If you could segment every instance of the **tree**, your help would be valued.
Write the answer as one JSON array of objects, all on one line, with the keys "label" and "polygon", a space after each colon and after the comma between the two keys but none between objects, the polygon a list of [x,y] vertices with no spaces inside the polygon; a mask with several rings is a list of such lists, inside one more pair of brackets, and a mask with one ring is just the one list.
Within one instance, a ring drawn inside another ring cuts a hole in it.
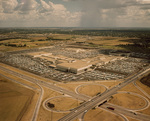
[{"label": "tree", "polygon": [[48,107],[53,108],[55,107],[55,105],[49,102],[47,103]]}]

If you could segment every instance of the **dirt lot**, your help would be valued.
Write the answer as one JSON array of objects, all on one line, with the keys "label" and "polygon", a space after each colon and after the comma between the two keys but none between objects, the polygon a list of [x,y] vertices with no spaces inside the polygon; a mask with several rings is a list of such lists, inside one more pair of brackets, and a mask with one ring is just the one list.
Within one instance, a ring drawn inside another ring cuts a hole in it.
[{"label": "dirt lot", "polygon": [[144,96],[146,95],[142,95],[144,94],[136,88],[133,83],[131,83],[119,90],[120,91],[124,91],[137,93]]},{"label": "dirt lot", "polygon": [[60,113],[50,112],[46,110],[42,107],[40,110],[37,121],[57,121],[58,120],[67,114],[68,113]]},{"label": "dirt lot", "polygon": [[99,93],[103,93],[105,90],[106,89],[102,86],[98,85],[84,85],[80,87],[78,91],[78,92],[83,94],[86,95],[91,96],[91,97],[95,96]]},{"label": "dirt lot", "polygon": [[80,102],[77,100],[73,99],[69,97],[59,97],[55,98],[47,102],[51,102],[50,103],[55,105],[55,107],[51,109],[58,111],[66,111],[74,108],[80,105]]},{"label": "dirt lot", "polygon": [[134,95],[124,93],[121,93],[113,95],[113,99],[109,101],[111,102],[110,103],[116,104],[117,105],[122,106],[126,108],[133,109],[138,109],[144,107],[145,103],[145,101],[139,97]]},{"label": "dirt lot", "polygon": [[85,115],[84,120],[87,121],[123,121],[122,118],[109,112],[104,111],[104,110],[99,109],[95,109],[93,110],[89,110]]},{"label": "dirt lot", "polygon": [[135,119],[134,119],[130,117],[126,116],[129,121],[140,121]]},{"label": "dirt lot", "polygon": [[10,81],[0,76],[0,108],[1,106],[0,111],[0,120],[3,121],[10,121],[21,120],[24,114],[29,106],[29,104],[30,104],[34,94],[34,92],[21,86]]}]

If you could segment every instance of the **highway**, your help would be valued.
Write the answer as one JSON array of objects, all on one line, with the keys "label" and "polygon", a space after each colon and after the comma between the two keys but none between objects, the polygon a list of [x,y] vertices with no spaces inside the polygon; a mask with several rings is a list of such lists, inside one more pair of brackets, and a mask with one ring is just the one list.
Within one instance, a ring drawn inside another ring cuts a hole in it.
[{"label": "highway", "polygon": [[84,100],[84,101],[88,100],[87,96],[86,95],[78,94],[75,93],[62,88],[54,85],[54,84],[43,81],[39,79],[36,79],[32,77],[30,77],[26,75],[21,74],[14,71],[8,69],[1,66],[0,65],[0,69],[11,74],[27,81],[40,84],[41,85],[49,88],[53,90],[61,93],[66,94],[80,100]]},{"label": "highway", "polygon": [[130,83],[134,81],[139,77],[145,74],[150,71],[150,69],[148,69],[144,71],[140,71],[132,76],[132,77],[129,78],[125,81],[114,87],[109,90],[108,90],[101,95],[99,95],[91,99],[85,103],[76,108],[76,110],[71,112],[62,118],[57,121],[71,121],[75,120],[78,116],[79,115],[83,113],[84,112],[86,112],[94,107],[99,104],[105,101],[105,99],[109,98],[111,96],[119,90]]},{"label": "highway", "polygon": [[9,77],[5,76],[5,75],[0,73],[1,76],[9,80],[11,80],[11,81],[16,83],[25,87],[33,90],[37,90],[37,88],[31,86],[20,82],[13,79]]},{"label": "highway", "polygon": [[[149,121],[150,117],[149,115],[147,115],[135,112],[131,110],[126,109],[122,107],[118,106],[108,103],[106,103],[106,104],[101,106],[101,108],[108,110],[114,113],[118,113],[119,111],[120,114],[124,114],[125,115],[133,118],[136,119],[143,121]],[[113,111],[108,109],[107,107],[115,107],[115,111],[114,109]]]},{"label": "highway", "polygon": [[[108,91],[108,90],[102,94],[95,97],[91,99],[87,96],[85,95],[77,94],[73,92],[67,90],[57,86],[51,83],[46,82],[39,79],[36,79],[32,77],[26,76],[28,75],[21,74],[17,72],[10,70],[4,67],[0,66],[0,69],[4,71],[20,78],[30,82],[37,83],[40,85],[47,87],[55,91],[60,92],[64,94],[66,94],[74,98],[78,99],[82,101],[87,101],[78,107],[70,113],[58,121],[70,121],[76,119],[77,116],[78,118],[78,115],[83,114],[85,112],[101,103],[107,99],[117,91],[121,88],[132,82],[138,78],[140,76],[150,71],[150,69],[148,69],[142,72],[143,71],[136,73],[138,74],[134,75],[128,79],[124,82],[119,85],[116,86],[112,88]],[[130,112],[130,116],[133,117],[135,117],[133,113],[131,113],[131,111],[127,110],[125,110],[129,113]],[[114,106],[116,110],[115,112],[120,111],[118,108],[119,107]],[[39,108],[35,109],[38,110],[39,110]],[[41,101],[38,102],[41,103]],[[121,109],[124,110],[126,109]],[[149,116],[148,118],[150,118]],[[143,115],[142,116],[143,118]]]},{"label": "highway", "polygon": [[40,95],[35,108],[33,118],[32,116],[32,121],[37,121],[37,119],[39,111],[43,97],[44,93],[44,89],[37,83],[37,84],[40,88]]}]

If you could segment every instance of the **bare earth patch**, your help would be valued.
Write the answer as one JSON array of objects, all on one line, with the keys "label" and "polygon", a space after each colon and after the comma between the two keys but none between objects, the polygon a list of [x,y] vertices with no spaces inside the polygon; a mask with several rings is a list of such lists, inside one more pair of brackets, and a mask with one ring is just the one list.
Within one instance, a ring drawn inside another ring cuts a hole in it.
[{"label": "bare earth patch", "polygon": [[143,113],[147,115],[150,115],[150,107],[147,108],[147,109],[140,111],[137,112]]},{"label": "bare earth patch", "polygon": [[121,93],[122,94],[117,94],[113,95],[113,99],[109,101],[111,102],[110,103],[116,104],[117,105],[122,106],[126,108],[133,109],[138,109],[144,107],[145,103],[145,101],[141,98],[137,96],[134,95]]},{"label": "bare earth patch", "polygon": [[122,118],[119,116],[113,114],[109,112],[103,111],[105,110],[97,109],[93,109],[95,110],[90,110],[86,113],[84,117],[84,121],[122,121]]},{"label": "bare earth patch", "polygon": [[97,85],[84,85],[79,88],[78,89],[79,93],[86,94],[84,95],[92,96],[92,97],[97,95],[98,93],[102,93],[106,90],[103,86]]},{"label": "bare earth patch", "polygon": [[0,77],[0,108],[0,121],[10,121],[21,120],[23,116],[27,109],[28,109],[29,105],[30,104],[34,94],[33,91],[32,91],[21,86],[17,84],[13,83],[8,80],[7,80],[2,77]]},{"label": "bare earth patch", "polygon": [[135,87],[133,83],[131,83],[126,86],[120,89],[119,91],[123,91],[130,92],[137,93],[144,96],[142,92],[138,89]]},{"label": "bare earth patch", "polygon": [[50,103],[55,105],[54,109],[53,107],[52,109],[58,111],[66,111],[74,108],[80,105],[78,104],[81,103],[77,100],[73,99],[69,97],[59,97],[55,98],[47,102],[51,102]]},{"label": "bare earth patch", "polygon": [[51,112],[46,110],[42,107],[40,110],[37,121],[57,121],[58,120],[67,114],[68,113],[59,113]]},{"label": "bare earth patch", "polygon": [[82,83],[76,83],[78,84],[74,83],[73,84],[71,83],[72,84],[68,83],[61,83],[57,84],[57,86],[62,87],[73,92],[75,92],[75,88],[81,84]]},{"label": "bare earth patch", "polygon": [[139,121],[139,120],[126,116],[126,118],[130,121]]}]

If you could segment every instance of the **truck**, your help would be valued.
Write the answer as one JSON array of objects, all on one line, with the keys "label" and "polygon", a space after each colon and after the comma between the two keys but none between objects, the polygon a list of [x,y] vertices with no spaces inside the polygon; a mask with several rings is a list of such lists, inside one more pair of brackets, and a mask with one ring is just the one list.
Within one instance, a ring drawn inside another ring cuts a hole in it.
[{"label": "truck", "polygon": [[106,107],[109,108],[107,109],[114,110],[114,108],[112,107]]},{"label": "truck", "polygon": [[107,102],[107,100],[102,103],[97,106],[99,107],[105,103]]}]

